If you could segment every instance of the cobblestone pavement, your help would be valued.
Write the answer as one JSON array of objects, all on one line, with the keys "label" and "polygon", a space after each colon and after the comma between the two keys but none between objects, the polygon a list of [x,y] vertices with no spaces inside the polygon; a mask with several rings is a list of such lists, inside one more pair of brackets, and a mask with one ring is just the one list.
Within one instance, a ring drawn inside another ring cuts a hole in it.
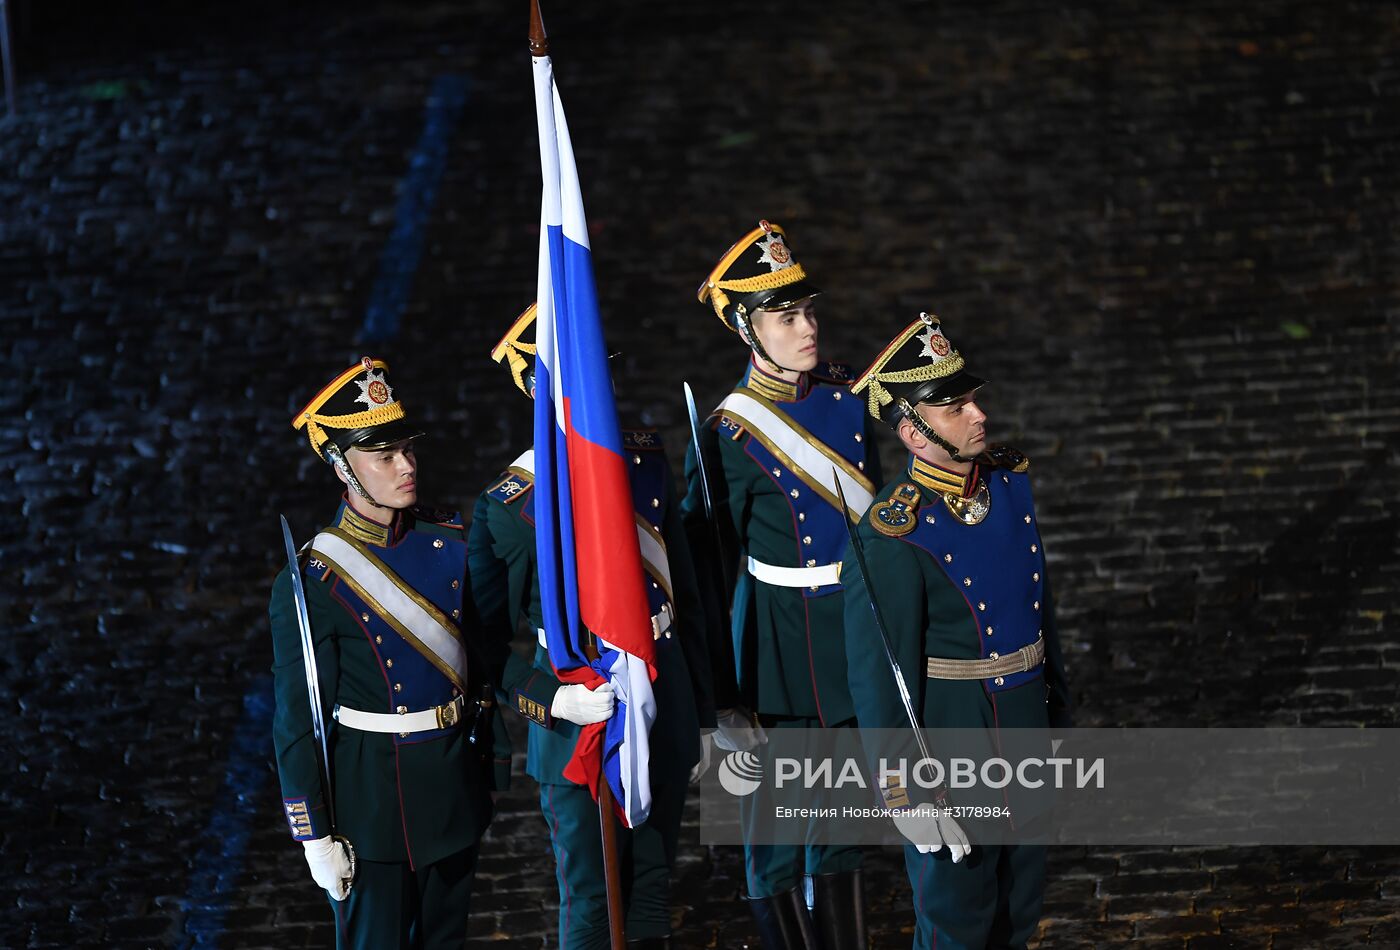
[{"label": "cobblestone pavement", "polygon": [[[1081,725],[1398,725],[1400,697],[1397,325],[1400,12],[1383,3],[1232,3],[871,3],[807,8],[716,0],[702,4],[550,4],[545,13],[580,163],[608,332],[626,348],[619,386],[624,412],[683,445],[682,377],[712,404],[739,373],[743,353],[691,294],[717,255],[761,215],[782,222],[822,287],[823,349],[859,363],[920,309],[932,309],[985,375],[994,434],[1031,455]],[[530,440],[527,408],[485,352],[533,293],[539,190],[523,3],[249,5],[205,16],[172,5],[135,29],[108,15],[33,35],[21,73],[21,114],[0,125],[0,498],[13,526],[0,549],[3,812],[0,944],[9,947],[329,947],[329,917],[281,823],[266,734],[268,585],[278,565],[277,511],[304,537],[332,510],[334,484],[286,424],[301,398],[364,348],[355,338],[380,283],[408,265],[381,259],[439,77],[467,77],[396,339],[376,346],[434,438],[422,445],[427,498],[462,506]],[[1041,948],[1400,946],[1398,848],[1053,849]],[[521,776],[493,827],[482,861],[473,944],[552,946],[553,871],[531,781]],[[751,939],[736,851],[699,848],[692,818],[677,880],[677,946],[734,948]],[[913,919],[897,854],[875,852],[869,882],[877,947],[907,947]]]}]

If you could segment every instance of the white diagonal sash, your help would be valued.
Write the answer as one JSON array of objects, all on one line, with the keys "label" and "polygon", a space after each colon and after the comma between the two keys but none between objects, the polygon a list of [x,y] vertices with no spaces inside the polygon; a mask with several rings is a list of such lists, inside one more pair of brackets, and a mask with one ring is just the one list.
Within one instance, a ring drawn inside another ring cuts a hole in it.
[{"label": "white diagonal sash", "polygon": [[[658,531],[640,515],[634,513],[641,557],[644,563],[644,568],[664,589],[668,598],[674,605],[674,599],[669,564],[664,541]],[[526,451],[509,466],[510,470],[533,477],[534,453],[532,449]]]},{"label": "white diagonal sash", "polygon": [[467,656],[458,630],[437,607],[409,586],[362,544],[334,527],[322,531],[314,538],[312,555],[326,561],[341,579],[385,621],[431,662],[459,688],[465,690]]},{"label": "white diagonal sash", "polygon": [[836,509],[840,507],[835,478],[839,476],[851,518],[858,521],[864,516],[873,498],[874,485],[859,470],[775,406],[772,402],[748,389],[742,387],[730,393],[720,405],[717,411],[743,425],[800,478]]},{"label": "white diagonal sash", "polygon": [[645,571],[653,577],[661,586],[670,602],[674,604],[671,576],[669,570],[669,563],[663,538],[657,530],[639,514],[635,516],[640,552]]}]

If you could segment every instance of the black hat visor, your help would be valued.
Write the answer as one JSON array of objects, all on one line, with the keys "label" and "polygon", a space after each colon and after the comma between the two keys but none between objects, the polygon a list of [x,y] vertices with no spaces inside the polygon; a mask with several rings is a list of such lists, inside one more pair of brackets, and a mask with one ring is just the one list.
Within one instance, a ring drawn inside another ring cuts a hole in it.
[{"label": "black hat visor", "polygon": [[804,299],[819,295],[822,291],[804,279],[769,290],[759,291],[749,295],[742,301],[751,314],[758,310],[783,310]]},{"label": "black hat visor", "polygon": [[399,442],[414,439],[425,434],[406,419],[396,419],[381,425],[340,431],[330,430],[332,441],[344,452],[352,448],[367,451],[382,449]]},{"label": "black hat visor", "polygon": [[934,405],[943,405],[951,402],[961,396],[976,390],[985,385],[987,381],[964,370],[959,370],[951,376],[930,381],[910,391],[906,398],[912,406],[922,403]]}]

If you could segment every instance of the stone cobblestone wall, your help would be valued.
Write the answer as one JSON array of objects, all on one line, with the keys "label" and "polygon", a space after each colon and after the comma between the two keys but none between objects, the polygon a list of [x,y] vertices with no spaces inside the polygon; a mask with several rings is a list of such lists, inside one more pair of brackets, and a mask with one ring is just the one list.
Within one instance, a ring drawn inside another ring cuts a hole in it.
[{"label": "stone cobblestone wall", "polygon": [[[657,10],[635,2],[544,10],[581,170],[607,332],[623,351],[617,388],[626,417],[661,429],[677,463],[685,438],[682,378],[712,405],[740,373],[744,352],[692,293],[719,254],[760,216],[781,222],[817,283],[825,355],[861,365],[918,310],[930,309],[983,376],[992,434],[1030,454],[1080,725],[1286,725],[1396,727],[1400,709],[1397,321],[1400,13],[1371,3],[893,4],[771,8],[720,0]],[[13,766],[0,791],[0,946],[172,947],[205,938],[225,947],[330,947],[329,915],[280,824],[270,751],[237,731],[254,714],[271,659],[264,607],[278,559],[277,511],[305,538],[332,511],[336,484],[287,425],[302,400],[366,348],[387,358],[409,407],[434,435],[422,445],[425,496],[461,508],[530,440],[528,406],[485,354],[533,293],[540,195],[523,4],[358,4],[190,13],[151,32],[100,17],[30,39],[17,116],[0,120],[0,349],[10,378],[0,389],[0,499],[13,524],[0,549],[0,752]],[[1053,849],[1040,947],[1335,947],[1400,944],[1397,848]],[[519,948],[553,946],[554,872],[531,781],[520,776],[490,833],[479,879],[473,942]],[[467,87],[396,339],[357,343],[435,80],[463,75]],[[692,815],[676,886],[678,946],[732,948],[752,940],[737,852],[699,849]],[[869,885],[877,947],[907,947],[913,922],[899,855],[872,852]]]}]

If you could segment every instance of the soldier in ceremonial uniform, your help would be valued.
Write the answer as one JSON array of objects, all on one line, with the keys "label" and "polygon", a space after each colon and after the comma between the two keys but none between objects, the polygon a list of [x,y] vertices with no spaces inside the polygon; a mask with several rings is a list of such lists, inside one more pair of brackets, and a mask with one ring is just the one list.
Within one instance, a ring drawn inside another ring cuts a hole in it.
[{"label": "soldier in ceremonial uniform", "polygon": [[[857,531],[871,576],[864,577],[853,555],[845,560],[847,650],[851,690],[862,729],[903,730],[903,750],[881,749],[915,759],[912,730],[883,648],[869,598],[874,597],[912,699],[915,716],[928,728],[968,730],[987,751],[1040,730],[1069,724],[1068,701],[1042,542],[1036,521],[1025,457],[1011,448],[986,446],[985,416],[974,399],[984,381],[969,372],[934,316],[921,314],[878,355],[851,388],[864,397],[870,415],[889,424],[910,453],[907,468],[881,489]],[[917,916],[916,948],[1024,947],[1038,923],[1044,886],[1044,847],[1020,843],[998,844],[1007,837],[987,833],[980,844],[978,823],[951,818],[916,820],[908,816],[895,824],[912,842],[904,848]],[[945,787],[931,790],[904,788],[893,775],[883,788],[886,805],[955,805]],[[1012,791],[995,793],[997,803],[1009,802],[1010,823],[1023,837],[1035,837],[1038,803]],[[929,749],[935,760],[949,750]]]},{"label": "soldier in ceremonial uniform", "polygon": [[[708,539],[718,536],[727,550],[714,558],[737,565],[730,630],[722,622],[731,613],[720,598],[713,611],[712,639],[733,642],[732,670],[716,662],[717,746],[726,751],[744,751],[765,740],[765,730],[851,726],[856,718],[847,683],[840,572],[847,531],[835,481],[839,478],[853,519],[862,516],[880,476],[872,423],[850,391],[850,367],[819,358],[814,298],[819,293],[794,257],[783,228],[763,220],[728,250],[699,288],[698,297],[751,351],[741,379],[700,432],[718,525],[706,528],[699,468],[693,445],[686,462],[689,491],[683,507],[696,550],[712,549]],[[750,844],[754,822],[772,814],[764,787],[742,800],[748,897],[767,948],[817,946],[842,950],[866,946],[859,847],[824,845],[814,823],[807,846]],[[804,874],[813,882],[810,917],[804,886]]]},{"label": "soldier in ceremonial uniform", "polygon": [[302,844],[313,879],[330,894],[339,948],[460,948],[464,941],[479,840],[492,817],[492,791],[505,785],[510,755],[493,762],[486,713],[496,689],[517,697],[570,689],[511,654],[508,629],[482,627],[471,596],[464,529],[459,515],[417,506],[417,464],[412,443],[421,434],[408,420],[381,361],[365,358],[330,381],[293,420],[317,456],[331,465],[346,490],[329,526],[318,533],[299,558],[329,751],[332,788],[323,785],[290,566],[276,578],[270,604],[276,704],[273,730],[284,808],[293,838]]},{"label": "soldier in ceremonial uniform", "polygon": [[[656,950],[670,946],[670,888],[686,790],[701,755],[700,729],[712,730],[715,724],[701,603],[673,489],[673,476],[658,433],[649,429],[623,429],[622,442],[627,459],[656,647],[657,676],[652,685],[657,711],[650,735],[649,773],[652,802],[649,819],[630,831],[619,825],[618,843],[628,946]],[[572,756],[579,730],[527,714],[530,720],[526,771],[540,784],[540,803],[553,845],[560,901],[559,942],[560,950],[591,950],[610,946],[598,807],[590,790],[565,778],[562,771]],[[483,616],[504,618],[511,625],[524,616],[536,643],[535,667],[545,673],[552,669],[544,635],[536,563],[533,449],[518,457],[488,488],[475,507],[469,538],[471,572]],[[520,339],[534,323],[537,309],[531,304],[492,351],[494,360],[507,363],[516,386],[534,398],[533,345]]]}]

